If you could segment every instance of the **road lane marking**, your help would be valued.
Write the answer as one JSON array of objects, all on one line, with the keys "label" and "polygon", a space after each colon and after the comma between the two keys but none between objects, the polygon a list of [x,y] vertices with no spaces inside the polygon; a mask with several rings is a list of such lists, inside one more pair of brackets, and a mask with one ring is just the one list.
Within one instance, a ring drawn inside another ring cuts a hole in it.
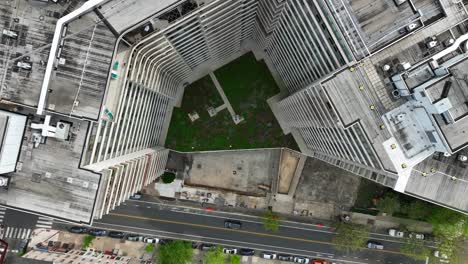
[{"label": "road lane marking", "polygon": [[[161,203],[149,201],[139,200],[130,200],[126,202],[142,203],[146,203],[158,205],[162,207],[171,207],[171,211],[178,212],[183,212],[177,208],[187,209],[190,209],[203,212],[208,212],[203,208],[192,207],[186,206],[176,205]],[[233,215],[241,217],[245,217],[262,219],[262,217],[239,213],[232,212],[218,211],[209,211],[209,214],[199,214],[201,215],[205,215],[210,217],[214,217],[214,214],[220,214]],[[306,223],[287,220],[282,220],[282,222],[295,224],[307,226],[314,225],[313,223]],[[331,228],[333,227],[323,225],[322,228]]]},{"label": "road lane marking", "polygon": [[[300,227],[285,225],[281,225],[280,223],[279,227],[282,227],[294,229],[316,232],[331,234],[337,234],[336,232],[323,230],[314,228],[312,227]],[[198,213],[178,210],[174,210],[174,208],[171,208],[170,212],[185,214],[197,215],[201,216],[205,216],[209,217],[214,218],[226,219],[226,217],[214,215]],[[387,242],[404,244],[407,243],[403,240],[398,240],[388,239],[377,237],[375,237],[371,236],[375,233],[370,233],[370,239],[376,239],[380,241],[385,241]],[[234,220],[239,220],[244,222],[255,223],[263,225],[263,222],[260,222],[251,220],[247,220],[240,218],[234,218],[230,217],[229,219]],[[384,236],[389,236],[387,235],[386,235],[378,234]],[[427,247],[431,247],[433,246],[429,246]],[[261,217],[256,217],[259,218]]]},{"label": "road lane marking", "polygon": [[[170,205],[170,211],[176,213],[183,213],[195,215],[205,216],[215,218],[220,218],[224,219],[227,218],[217,214],[221,214],[232,215],[240,217],[247,217],[251,218],[262,219],[262,217],[237,213],[218,211],[212,211],[208,212],[201,208],[185,206],[177,205]],[[292,221],[284,220],[280,220],[280,223],[289,223],[293,224],[302,225],[306,227],[299,227],[279,224],[280,227],[284,227],[302,230],[307,230],[317,232],[327,233],[332,234],[336,234],[336,232],[323,230],[321,229],[332,229],[332,227],[325,225],[318,229],[311,223],[304,223]],[[370,239],[375,239],[388,242],[404,244],[407,243],[403,240],[395,240],[390,238],[394,238],[387,234],[369,232],[370,236]],[[169,204],[154,202],[150,201],[136,200],[130,200],[127,202],[141,203],[145,203],[157,205],[161,208],[158,209],[165,212],[164,207],[169,207]],[[246,222],[264,224],[260,221],[247,220],[240,218],[229,218],[233,220],[238,220]],[[436,246],[427,244],[428,241],[426,241],[426,247],[437,248]],[[186,209],[191,209],[195,211],[199,211],[202,213],[190,212]],[[373,237],[375,236],[381,236],[379,237]],[[387,238],[380,238],[385,237]],[[431,241],[428,242],[432,243]]]},{"label": "road lane marking", "polygon": [[[136,219],[145,220],[164,223],[176,224],[197,227],[209,229],[213,229],[248,234],[260,236],[277,238],[281,239],[290,240],[300,241],[304,242],[320,244],[329,245],[337,245],[330,242],[308,239],[292,237],[288,237],[274,234],[256,232],[250,231],[233,229],[229,229],[222,227],[217,227],[206,225],[177,221],[154,218],[139,216],[130,215],[115,213],[110,213],[109,215],[127,218],[131,218]],[[360,247],[360,249],[379,252],[383,252],[400,255],[406,255],[398,251],[370,249],[364,247]]]},{"label": "road lane marking", "polygon": [[[209,244],[217,244],[230,247],[243,247],[238,244],[248,245],[248,247],[256,250],[265,251],[273,251],[277,253],[292,254],[291,251],[296,252],[303,252],[299,255],[308,255],[313,256],[314,254],[318,256],[321,255],[328,259],[332,259],[335,261],[358,264],[369,264],[366,262],[358,262],[351,260],[341,259],[335,258],[334,253],[329,253],[283,247],[239,241],[217,238],[187,234],[178,233],[160,230],[150,229],[138,227],[129,226],[99,222],[95,222],[93,226],[117,231],[126,232],[130,231],[136,233],[133,229],[138,230],[142,230],[143,232],[138,231],[136,232],[142,235],[155,236],[162,235],[158,233],[164,233],[162,236],[166,238],[175,239],[180,239],[204,243]],[[264,248],[259,248],[254,246],[261,246]],[[213,242],[214,241],[221,241],[221,243]],[[165,235],[167,234],[176,235],[176,236]],[[154,232],[152,233],[144,233],[144,232]],[[236,244],[228,244],[230,243],[238,243]],[[288,251],[283,251],[281,250],[290,250]],[[114,228],[106,227],[110,226]],[[116,228],[122,228],[120,229],[114,229]],[[250,246],[253,245],[254,247]]]}]

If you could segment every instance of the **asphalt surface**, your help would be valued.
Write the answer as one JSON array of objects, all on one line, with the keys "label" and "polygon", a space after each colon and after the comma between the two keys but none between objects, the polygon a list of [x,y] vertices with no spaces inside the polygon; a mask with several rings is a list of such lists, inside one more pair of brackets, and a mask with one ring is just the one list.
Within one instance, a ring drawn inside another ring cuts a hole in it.
[{"label": "asphalt surface", "polygon": [[[35,227],[39,216],[10,209],[6,209],[2,222],[4,226],[4,236],[3,240],[8,243],[8,251],[11,252],[16,253],[20,246],[22,241],[30,238],[25,236],[20,239],[19,234],[30,234]],[[7,236],[9,235],[18,234],[18,237]],[[7,232],[8,229],[16,230],[13,232]]]},{"label": "asphalt surface", "polygon": [[[142,201],[128,201],[109,214],[94,222],[94,227],[110,230],[116,230],[161,238],[184,239],[182,240],[197,241],[221,245],[228,247],[249,248],[259,251],[271,251],[281,253],[333,260],[337,263],[387,263],[391,264],[398,263],[425,263],[415,261],[403,255],[399,251],[403,241],[383,234],[371,234],[371,239],[381,242],[385,246],[385,250],[373,250],[365,248],[359,251],[347,253],[337,251],[331,241],[334,235],[332,228],[324,226],[320,227],[306,224],[291,222],[283,222],[277,232],[266,232],[260,218],[220,212],[205,211],[201,209],[182,207]],[[225,219],[241,219],[242,225],[242,230],[233,230],[224,228]]]}]

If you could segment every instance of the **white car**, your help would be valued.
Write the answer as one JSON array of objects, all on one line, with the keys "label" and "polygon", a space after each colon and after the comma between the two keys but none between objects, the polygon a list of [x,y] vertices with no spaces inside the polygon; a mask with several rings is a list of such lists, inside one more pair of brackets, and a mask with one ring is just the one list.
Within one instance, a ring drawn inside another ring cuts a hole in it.
[{"label": "white car", "polygon": [[157,238],[155,238],[145,237],[143,241],[145,243],[151,244],[155,244],[159,243],[159,239]]},{"label": "white car", "polygon": [[305,257],[294,257],[293,261],[297,263],[308,264],[310,262],[309,258]]},{"label": "white car", "polygon": [[224,253],[229,254],[236,254],[238,253],[238,249],[234,248],[224,248],[223,251]]},{"label": "white car", "polygon": [[436,250],[435,252],[434,250],[434,256],[440,259],[438,260],[443,263],[449,263],[449,259],[447,255],[440,252],[441,251]]},{"label": "white car", "polygon": [[413,237],[417,239],[423,240],[425,239],[425,235],[424,234],[416,233],[410,233],[409,236],[410,238],[414,238]]},{"label": "white car", "polygon": [[263,252],[261,256],[263,257],[261,258],[268,259],[275,259],[277,258],[277,254],[275,253],[267,252]]},{"label": "white car", "polygon": [[390,236],[397,237],[404,237],[404,233],[405,232],[394,229],[389,229],[388,232]]}]

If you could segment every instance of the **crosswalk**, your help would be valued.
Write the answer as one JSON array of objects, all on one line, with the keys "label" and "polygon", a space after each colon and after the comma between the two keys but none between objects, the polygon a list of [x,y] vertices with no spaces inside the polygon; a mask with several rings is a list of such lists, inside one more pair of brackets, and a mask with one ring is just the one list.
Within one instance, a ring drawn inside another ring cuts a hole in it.
[{"label": "crosswalk", "polygon": [[43,228],[50,229],[52,228],[53,220],[53,219],[47,217],[41,216],[40,215],[36,224],[36,228]]},{"label": "crosswalk", "polygon": [[7,227],[4,234],[4,238],[26,239],[29,239],[32,232],[32,229],[13,227]]},{"label": "crosswalk", "polygon": [[0,224],[2,224],[4,219],[5,215],[6,208],[4,207],[0,207]]}]

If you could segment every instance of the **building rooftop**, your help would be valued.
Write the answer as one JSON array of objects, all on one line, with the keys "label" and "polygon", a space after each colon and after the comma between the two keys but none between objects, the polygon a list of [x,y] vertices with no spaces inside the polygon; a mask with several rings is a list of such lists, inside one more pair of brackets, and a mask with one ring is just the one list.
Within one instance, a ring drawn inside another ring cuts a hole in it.
[{"label": "building rooftop", "polygon": [[58,60],[55,69],[52,73],[47,100],[46,108],[60,113],[93,119],[97,119],[99,115],[109,75],[114,47],[116,43],[116,38],[108,27],[93,13],[88,13],[79,18],[68,23],[60,41],[60,45],[57,56]]},{"label": "building rooftop", "polygon": [[[384,169],[398,178],[395,189],[460,210],[468,211],[468,201],[459,198],[468,190],[468,162],[461,161],[468,151],[464,149],[468,144],[468,74],[468,52],[465,39],[468,33],[467,12],[460,5],[447,3],[447,1],[421,0],[405,1],[399,7],[392,1],[331,1],[330,5],[345,6],[338,14],[343,24],[354,25],[343,32],[351,37],[355,54],[365,54],[377,52],[351,68],[344,69],[321,81],[321,85],[332,103],[339,120],[344,127],[354,126],[356,122],[360,123],[368,138]],[[411,35],[400,30],[413,21],[420,23]],[[436,67],[432,64],[434,60],[438,61]],[[400,33],[393,36],[387,32]],[[435,156],[444,158],[436,160]],[[391,45],[380,50],[385,45]]]},{"label": "building rooftop", "polygon": [[33,129],[34,124],[44,124],[44,118],[35,116],[26,109],[15,109],[29,115],[22,144],[20,156],[16,171],[6,175],[11,179],[8,188],[0,191],[0,201],[3,205],[33,212],[40,212],[55,218],[60,218],[71,221],[89,223],[93,213],[95,201],[100,182],[100,175],[79,168],[82,152],[90,123],[86,121],[64,117],[59,115],[51,115],[50,126],[57,127],[62,126],[64,132],[60,133],[58,128],[55,132],[55,137],[42,137],[40,129]]},{"label": "building rooftop", "polygon": [[370,54],[424,26],[429,24],[441,18],[445,15],[440,5],[438,0],[401,0],[377,1],[369,0],[353,1],[347,0],[343,1],[337,0],[333,0],[328,3],[330,8],[334,13],[335,19],[339,21],[340,28],[348,38],[348,41],[355,55],[359,59]]},{"label": "building rooftop", "polygon": [[[36,105],[40,90],[36,87],[40,87],[44,74],[44,70],[48,55],[55,25],[58,19],[66,10],[66,6],[58,5],[46,5],[37,1],[0,1],[0,30],[9,30],[18,36],[13,38],[3,34],[1,36],[0,62],[1,89],[0,98],[32,106]],[[17,62],[25,62],[32,67],[28,70],[17,66]]]}]

